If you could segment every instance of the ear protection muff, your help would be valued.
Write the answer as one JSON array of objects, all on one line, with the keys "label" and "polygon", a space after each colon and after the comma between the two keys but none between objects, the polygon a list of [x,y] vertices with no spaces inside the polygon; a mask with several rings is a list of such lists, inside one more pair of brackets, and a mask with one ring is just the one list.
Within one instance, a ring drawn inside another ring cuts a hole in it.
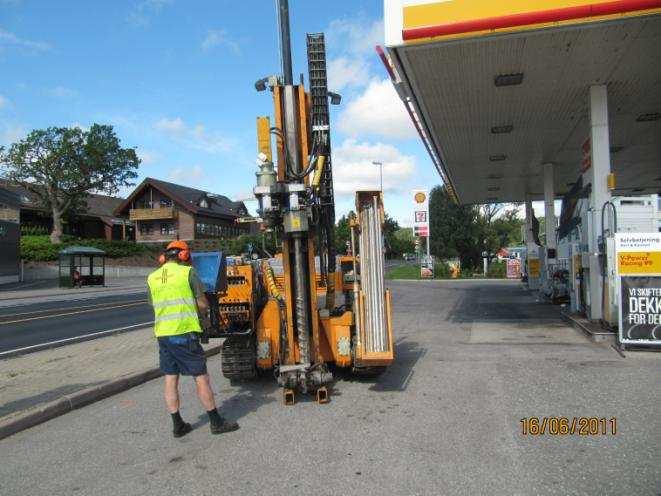
[{"label": "ear protection muff", "polygon": [[190,259],[190,251],[188,250],[180,250],[177,255],[179,260],[183,262],[188,262]]}]

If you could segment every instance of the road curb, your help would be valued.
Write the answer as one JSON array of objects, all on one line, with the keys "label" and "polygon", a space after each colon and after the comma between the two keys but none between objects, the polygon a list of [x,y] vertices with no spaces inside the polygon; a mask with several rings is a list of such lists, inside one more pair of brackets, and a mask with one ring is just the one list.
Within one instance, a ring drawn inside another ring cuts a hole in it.
[{"label": "road curb", "polygon": [[560,309],[561,318],[575,329],[583,333],[587,338],[596,343],[610,342],[611,344],[615,343],[615,333],[605,331],[601,332],[592,330],[582,322],[568,313]]},{"label": "road curb", "polygon": [[[85,389],[69,395],[65,395],[17,417],[6,421],[0,421],[0,440],[65,414],[76,409],[81,408],[95,402],[122,392],[164,375],[159,368],[151,368],[140,372],[118,378],[97,386]],[[221,344],[205,350],[205,356],[209,357],[220,353]]]}]

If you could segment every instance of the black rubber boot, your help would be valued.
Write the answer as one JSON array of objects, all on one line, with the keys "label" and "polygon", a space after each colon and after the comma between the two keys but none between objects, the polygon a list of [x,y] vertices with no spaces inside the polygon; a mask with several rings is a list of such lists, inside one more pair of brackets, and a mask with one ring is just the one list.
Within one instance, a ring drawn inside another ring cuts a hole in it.
[{"label": "black rubber boot", "polygon": [[183,423],[173,429],[173,435],[175,438],[179,438],[184,436],[192,431],[192,427],[190,423]]},{"label": "black rubber boot", "polygon": [[235,431],[239,429],[239,424],[234,421],[229,421],[219,416],[220,421],[210,421],[210,430],[212,434],[220,434]]}]

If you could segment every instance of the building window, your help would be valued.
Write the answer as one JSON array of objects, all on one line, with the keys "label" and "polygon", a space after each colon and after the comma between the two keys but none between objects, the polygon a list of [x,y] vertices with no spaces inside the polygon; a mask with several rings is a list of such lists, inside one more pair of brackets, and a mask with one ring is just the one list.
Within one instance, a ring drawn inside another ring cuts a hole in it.
[{"label": "building window", "polygon": [[161,223],[160,228],[161,235],[174,235],[175,233],[175,228],[173,223]]},{"label": "building window", "polygon": [[160,206],[161,208],[165,208],[172,207],[173,205],[172,200],[168,198],[161,198],[160,201]]},{"label": "building window", "polygon": [[202,208],[209,208],[209,205],[207,200],[205,199],[207,198],[202,198],[199,203],[199,206]]},{"label": "building window", "polygon": [[140,222],[139,226],[139,230],[141,235],[149,235],[153,234],[153,224],[150,222]]}]

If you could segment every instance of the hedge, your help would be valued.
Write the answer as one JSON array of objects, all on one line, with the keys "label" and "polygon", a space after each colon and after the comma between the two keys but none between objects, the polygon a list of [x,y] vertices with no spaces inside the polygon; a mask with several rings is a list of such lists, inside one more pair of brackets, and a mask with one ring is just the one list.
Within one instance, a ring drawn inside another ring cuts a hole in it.
[{"label": "hedge", "polygon": [[487,278],[506,278],[506,261],[493,261],[489,266],[487,270]]},{"label": "hedge", "polygon": [[105,251],[108,258],[118,258],[151,253],[156,249],[129,241],[108,241],[104,239],[79,239],[69,236],[63,236],[61,244],[55,245],[50,242],[49,236],[45,235],[27,235],[21,237],[21,258],[27,261],[54,261],[58,259],[58,255],[61,250],[69,246],[79,245],[97,248]]}]

